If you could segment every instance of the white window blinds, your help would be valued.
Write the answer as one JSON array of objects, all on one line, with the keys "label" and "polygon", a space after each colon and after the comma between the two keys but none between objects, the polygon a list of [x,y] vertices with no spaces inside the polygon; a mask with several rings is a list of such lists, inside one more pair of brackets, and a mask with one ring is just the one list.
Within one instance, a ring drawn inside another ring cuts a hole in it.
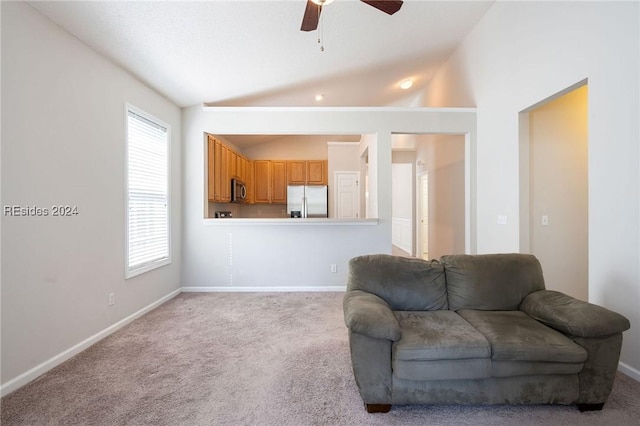
[{"label": "white window blinds", "polygon": [[168,155],[168,126],[132,107],[127,107],[127,261],[126,276],[131,277],[166,264],[170,262],[168,183],[169,170]]}]

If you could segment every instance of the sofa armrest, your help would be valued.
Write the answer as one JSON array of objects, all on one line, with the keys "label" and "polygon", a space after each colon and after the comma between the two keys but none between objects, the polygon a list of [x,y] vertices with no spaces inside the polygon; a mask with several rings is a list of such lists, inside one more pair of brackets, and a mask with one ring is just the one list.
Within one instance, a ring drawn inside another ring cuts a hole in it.
[{"label": "sofa armrest", "polygon": [[519,308],[533,318],[545,324],[566,334],[579,337],[595,337],[611,335],[622,332],[630,328],[630,321],[623,316],[600,306],[581,301],[560,292],[548,290],[540,290],[529,294],[523,300]]},{"label": "sofa armrest", "polygon": [[398,322],[388,304],[381,298],[373,294],[358,290],[353,290],[346,293],[343,300],[344,319],[347,327],[353,332],[375,338],[396,341],[400,339],[401,335],[401,330]]}]

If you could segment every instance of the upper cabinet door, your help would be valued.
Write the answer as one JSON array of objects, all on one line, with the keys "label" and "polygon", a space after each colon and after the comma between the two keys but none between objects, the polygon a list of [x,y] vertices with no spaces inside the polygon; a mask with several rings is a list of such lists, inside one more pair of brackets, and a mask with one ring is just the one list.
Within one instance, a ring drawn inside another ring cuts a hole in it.
[{"label": "upper cabinet door", "polygon": [[268,160],[254,160],[254,203],[270,203],[271,201],[270,193],[271,173],[271,162]]},{"label": "upper cabinet door", "polygon": [[221,160],[222,163],[221,168],[221,177],[220,181],[221,187],[221,191],[220,202],[229,202],[231,198],[231,193],[230,195],[231,187],[231,176],[232,172],[230,163],[231,155],[231,150],[226,146],[222,144],[221,153],[222,151]]},{"label": "upper cabinet door", "polygon": [[246,159],[245,170],[245,182],[247,189],[247,197],[244,203],[253,204],[255,201],[255,197],[254,192],[255,194],[254,168],[253,161]]},{"label": "upper cabinet door", "polygon": [[328,180],[328,169],[326,160],[311,160],[307,162],[307,183],[313,185],[326,185]]},{"label": "upper cabinet door", "polygon": [[286,161],[272,161],[272,177],[273,181],[272,186],[272,191],[271,202],[277,204],[286,204],[287,200],[287,184]]},{"label": "upper cabinet door", "polygon": [[307,161],[288,161],[287,164],[288,184],[293,184],[302,185],[306,184],[307,180]]},{"label": "upper cabinet door", "polygon": [[223,146],[220,141],[216,140],[213,136],[209,135],[208,138],[208,200],[212,202],[217,202],[224,201],[223,183],[224,181],[224,172],[223,167],[224,159],[222,158],[224,154],[223,150]]},{"label": "upper cabinet door", "polygon": [[[208,201],[219,201],[219,191],[220,187],[219,176],[220,162],[219,158],[220,152],[219,146],[221,144],[210,135],[208,138]],[[218,164],[215,164],[217,160]],[[216,146],[217,148],[217,154],[216,151]]]},{"label": "upper cabinet door", "polygon": [[239,179],[244,182],[245,181],[243,165],[243,159],[241,155],[240,154],[236,154],[235,158],[236,166],[236,170],[235,177]]}]

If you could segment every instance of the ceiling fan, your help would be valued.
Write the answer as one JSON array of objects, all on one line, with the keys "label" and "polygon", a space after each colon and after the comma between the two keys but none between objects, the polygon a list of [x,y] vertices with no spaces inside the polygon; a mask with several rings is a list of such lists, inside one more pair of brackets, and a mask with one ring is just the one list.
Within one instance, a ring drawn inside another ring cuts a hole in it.
[{"label": "ceiling fan", "polygon": [[[307,2],[303,18],[301,28],[302,31],[312,31],[317,29],[320,17],[320,14],[323,6],[332,2],[334,0],[307,0]],[[360,0],[363,2],[387,14],[392,15],[402,7],[403,1],[366,0]]]}]

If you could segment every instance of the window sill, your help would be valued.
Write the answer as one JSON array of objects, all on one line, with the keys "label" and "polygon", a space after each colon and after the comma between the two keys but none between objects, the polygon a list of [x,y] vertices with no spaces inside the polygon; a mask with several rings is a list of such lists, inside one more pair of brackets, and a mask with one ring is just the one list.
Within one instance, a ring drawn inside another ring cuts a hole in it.
[{"label": "window sill", "polygon": [[125,279],[127,280],[158,268],[171,264],[171,257],[168,258],[160,259],[140,267],[129,269],[127,268],[125,272]]}]

